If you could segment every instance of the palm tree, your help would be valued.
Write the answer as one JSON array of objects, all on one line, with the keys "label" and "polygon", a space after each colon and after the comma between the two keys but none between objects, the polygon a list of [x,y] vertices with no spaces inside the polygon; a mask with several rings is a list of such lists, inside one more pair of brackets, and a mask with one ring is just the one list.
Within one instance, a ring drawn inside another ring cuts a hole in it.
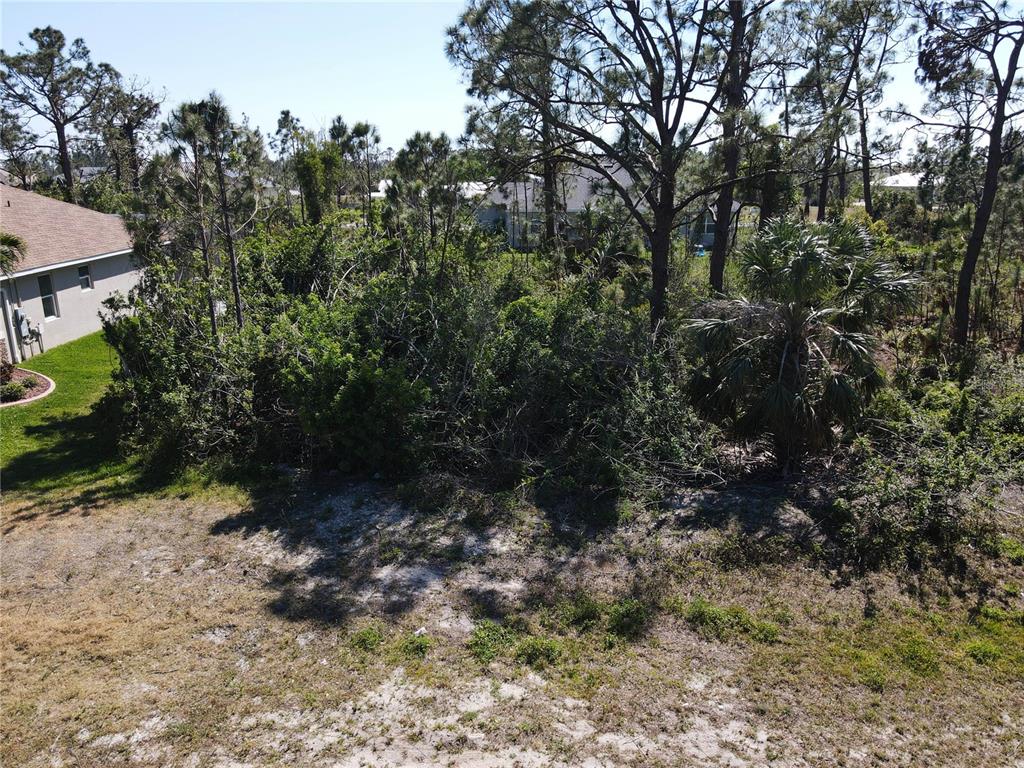
[{"label": "palm tree", "polygon": [[6,232],[0,231],[0,274],[9,275],[14,269],[18,261],[26,255],[26,246],[23,240],[16,235]]},{"label": "palm tree", "polygon": [[[0,274],[9,275],[13,272],[18,261],[26,255],[26,246],[23,240],[15,234],[0,231]],[[0,372],[2,372],[2,383],[10,382],[12,367],[7,356],[7,348],[5,344],[0,343]]]},{"label": "palm tree", "polygon": [[881,317],[910,300],[917,281],[913,276],[901,273],[876,252],[865,229],[845,221],[810,226],[776,219],[771,221],[741,253],[739,265],[752,298],[714,303],[710,317],[691,321],[702,363],[697,372],[694,390],[700,405],[726,419],[740,435],[770,434],[778,461],[786,470],[808,451],[828,445],[834,438],[836,426],[853,426],[864,405],[885,380],[875,356],[878,341],[871,332]]}]

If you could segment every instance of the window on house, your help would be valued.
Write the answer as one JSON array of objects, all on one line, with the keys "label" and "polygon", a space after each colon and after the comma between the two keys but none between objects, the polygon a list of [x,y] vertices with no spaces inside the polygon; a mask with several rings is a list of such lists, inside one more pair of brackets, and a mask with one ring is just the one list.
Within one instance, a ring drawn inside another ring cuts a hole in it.
[{"label": "window on house", "polygon": [[59,316],[56,298],[54,294],[50,275],[47,274],[38,276],[38,285],[44,314],[44,318],[49,319],[55,318]]},{"label": "window on house", "polygon": [[89,265],[83,265],[78,267],[78,274],[80,286],[83,291],[92,289],[93,285]]}]

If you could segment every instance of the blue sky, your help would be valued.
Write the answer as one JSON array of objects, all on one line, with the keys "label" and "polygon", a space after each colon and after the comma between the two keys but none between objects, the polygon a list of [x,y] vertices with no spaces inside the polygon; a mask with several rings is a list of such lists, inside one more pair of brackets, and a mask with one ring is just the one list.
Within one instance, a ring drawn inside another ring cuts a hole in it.
[{"label": "blue sky", "polygon": [[34,27],[53,25],[70,38],[83,37],[95,60],[109,62],[125,76],[136,75],[148,81],[155,90],[166,90],[168,105],[202,97],[212,89],[219,91],[237,116],[246,113],[252,122],[272,134],[280,109],[290,109],[309,129],[325,128],[338,113],[350,123],[366,119],[381,128],[382,146],[400,147],[416,129],[458,135],[464,129],[465,86],[444,55],[445,28],[455,22],[462,8],[461,2],[206,3],[184,2],[138,3],[20,3],[3,1],[0,5],[3,50],[12,51]]},{"label": "blue sky", "polygon": [[[0,2],[0,24],[3,49],[13,51],[34,27],[52,25],[62,30],[69,39],[83,37],[97,61],[108,61],[126,76],[148,80],[154,90],[166,92],[166,107],[205,96],[212,88],[221,92],[237,118],[245,114],[266,133],[273,133],[280,110],[289,109],[310,129],[326,128],[338,113],[350,123],[366,119],[381,128],[382,146],[398,149],[414,131],[447,132],[455,137],[463,131],[467,98],[459,72],[451,67],[444,54],[445,29],[457,20],[463,2],[145,2]],[[921,91],[913,79],[913,64],[906,64],[895,69],[894,82],[888,89],[888,102],[904,101],[916,108],[922,103]]]}]

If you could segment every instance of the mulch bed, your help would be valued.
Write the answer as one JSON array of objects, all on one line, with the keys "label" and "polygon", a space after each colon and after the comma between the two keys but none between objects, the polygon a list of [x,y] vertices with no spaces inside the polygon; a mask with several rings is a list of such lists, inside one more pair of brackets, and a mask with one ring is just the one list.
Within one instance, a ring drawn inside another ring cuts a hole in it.
[{"label": "mulch bed", "polygon": [[48,385],[45,379],[33,373],[17,368],[13,370],[11,382],[23,382],[25,389],[23,397],[19,400],[10,402],[14,403],[21,402],[40,394],[45,391]]}]

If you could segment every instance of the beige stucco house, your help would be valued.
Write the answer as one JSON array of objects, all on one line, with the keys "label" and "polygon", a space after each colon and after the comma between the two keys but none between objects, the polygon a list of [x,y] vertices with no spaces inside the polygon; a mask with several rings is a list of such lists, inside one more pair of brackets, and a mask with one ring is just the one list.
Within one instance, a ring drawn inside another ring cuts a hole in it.
[{"label": "beige stucco house", "polygon": [[30,343],[25,336],[26,322],[31,331],[39,330],[45,349],[76,339],[101,328],[99,313],[103,301],[116,291],[127,293],[138,281],[139,271],[132,258],[132,241],[120,216],[98,212],[0,183],[0,230],[16,235],[24,241],[27,251],[11,275],[0,276],[4,344],[12,360],[18,362],[39,351],[39,343]]}]

